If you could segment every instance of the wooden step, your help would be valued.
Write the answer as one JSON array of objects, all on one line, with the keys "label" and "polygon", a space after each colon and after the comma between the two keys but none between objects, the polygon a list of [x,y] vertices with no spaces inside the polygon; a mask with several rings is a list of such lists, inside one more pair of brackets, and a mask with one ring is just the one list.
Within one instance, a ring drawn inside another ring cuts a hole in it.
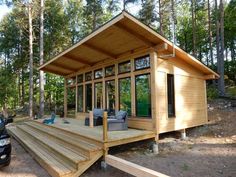
[{"label": "wooden step", "polygon": [[90,158],[92,154],[92,152],[96,152],[98,150],[102,149],[101,147],[94,144],[92,144],[81,139],[80,138],[79,136],[75,136],[69,135],[65,132],[62,130],[55,129],[50,126],[45,125],[32,122],[27,122],[25,124],[31,127],[49,135],[54,138],[56,138],[61,141],[63,141],[68,144],[70,144],[78,148],[77,150],[81,153]]},{"label": "wooden step", "polygon": [[49,127],[50,127],[50,129],[60,130],[58,131],[63,132],[61,131],[65,132],[67,135],[75,137],[79,139],[87,142],[94,145],[99,147],[103,147],[103,142],[101,142],[101,141],[94,138],[89,137],[84,135],[83,131],[81,134],[78,132],[74,132],[67,129],[65,129],[58,127],[55,125],[48,125],[41,123],[43,122],[37,121],[28,121],[31,123],[35,125],[40,125],[44,127],[44,126]]},{"label": "wooden step", "polygon": [[71,148],[59,141],[56,141],[55,138],[48,136],[47,136],[36,129],[33,128],[27,125],[18,125],[17,127],[26,133],[40,143],[47,147],[48,150],[53,152],[54,154],[58,155],[72,166],[77,169],[79,168],[80,164],[81,164],[88,159],[77,151],[77,152],[73,149]]},{"label": "wooden step", "polygon": [[45,148],[46,147],[36,141],[32,137],[25,133],[23,131],[16,127],[9,127],[8,129],[12,136],[20,142],[25,148],[40,164],[42,166],[49,172],[49,174],[55,177],[68,177],[73,175],[77,170],[71,166],[62,159],[61,159],[57,156],[56,156]]}]

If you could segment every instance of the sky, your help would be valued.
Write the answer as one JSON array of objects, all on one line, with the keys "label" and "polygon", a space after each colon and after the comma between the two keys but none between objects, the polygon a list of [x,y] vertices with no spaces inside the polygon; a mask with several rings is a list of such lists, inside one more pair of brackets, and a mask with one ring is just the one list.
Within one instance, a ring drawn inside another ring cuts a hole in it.
[{"label": "sky", "polygon": [[7,13],[11,11],[12,10],[5,5],[0,5],[0,22],[2,20],[3,16]]}]

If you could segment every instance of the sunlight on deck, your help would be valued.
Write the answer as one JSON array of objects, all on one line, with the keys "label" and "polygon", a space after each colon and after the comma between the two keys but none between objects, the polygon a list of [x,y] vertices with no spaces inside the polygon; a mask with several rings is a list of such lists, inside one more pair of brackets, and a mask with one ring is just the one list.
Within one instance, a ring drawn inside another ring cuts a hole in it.
[{"label": "sunlight on deck", "polygon": [[[98,141],[103,142],[103,127],[101,126],[96,126],[92,128],[84,125],[84,120],[81,120],[69,118],[63,119],[65,118],[57,118],[55,122],[55,124],[51,125],[57,128],[59,128],[75,133],[85,136]],[[153,136],[154,138],[154,133],[151,131],[134,129],[130,128],[128,130],[122,131],[108,131],[108,141],[115,141],[127,139],[142,136]],[[65,123],[66,120],[69,123]]]}]

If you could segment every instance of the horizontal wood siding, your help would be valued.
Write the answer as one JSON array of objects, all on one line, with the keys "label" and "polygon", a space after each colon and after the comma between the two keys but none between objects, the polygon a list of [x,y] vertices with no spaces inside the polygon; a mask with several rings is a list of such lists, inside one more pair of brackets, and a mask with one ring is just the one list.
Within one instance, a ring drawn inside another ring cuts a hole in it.
[{"label": "horizontal wood siding", "polygon": [[[189,65],[177,58],[166,60],[159,59],[158,62],[159,63],[158,68],[157,80],[158,80],[157,96],[158,100],[157,110],[159,114],[159,133],[162,133],[172,131],[179,130],[204,124],[207,122],[207,116],[206,93],[205,81],[203,78],[201,73],[197,71]],[[172,118],[168,118],[168,113],[167,90],[167,73],[174,74],[175,88],[175,111],[176,115]]]}]

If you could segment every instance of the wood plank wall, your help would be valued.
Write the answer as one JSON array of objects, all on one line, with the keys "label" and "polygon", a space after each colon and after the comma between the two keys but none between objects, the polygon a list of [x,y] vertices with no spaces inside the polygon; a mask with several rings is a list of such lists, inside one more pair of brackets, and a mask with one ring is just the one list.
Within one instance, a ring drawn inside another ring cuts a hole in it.
[{"label": "wood plank wall", "polygon": [[[158,84],[157,93],[158,100],[157,109],[159,117],[159,133],[162,133],[172,131],[179,130],[200,125],[207,123],[207,114],[206,91],[206,86],[205,81],[203,78],[203,74],[200,73],[195,69],[178,58],[174,58],[166,60],[158,58],[158,62],[157,71]],[[168,113],[167,90],[167,73],[174,74],[175,94],[175,110],[176,114],[174,118],[168,118]]]}]

